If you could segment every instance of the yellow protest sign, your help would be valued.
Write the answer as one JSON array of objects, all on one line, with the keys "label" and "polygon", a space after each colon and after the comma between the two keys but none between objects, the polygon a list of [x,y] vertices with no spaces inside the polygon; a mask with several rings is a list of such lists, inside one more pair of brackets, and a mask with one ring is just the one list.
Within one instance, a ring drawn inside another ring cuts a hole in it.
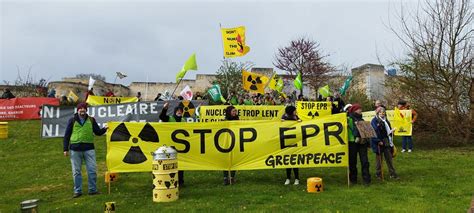
[{"label": "yellow protest sign", "polygon": [[245,29],[244,25],[236,28],[222,28],[221,30],[224,52],[224,57],[228,58],[233,57],[243,56],[249,52],[250,51],[250,47],[246,46],[245,39],[246,41],[245,33]]},{"label": "yellow protest sign", "polygon": [[242,85],[244,89],[250,92],[253,92],[262,94],[266,93],[264,91],[265,87],[269,81],[268,77],[263,75],[242,70]]},{"label": "yellow protest sign", "polygon": [[[264,105],[234,105],[238,113],[240,120],[280,120],[284,113],[285,106],[281,105],[272,105],[268,106]],[[229,105],[214,105],[210,106],[200,106],[200,122],[214,122],[221,121],[225,120],[225,110]]]},{"label": "yellow protest sign", "polygon": [[296,104],[296,109],[298,117],[302,120],[310,120],[324,116],[329,115],[331,115],[331,106],[332,108],[331,102],[317,102],[301,101],[297,101]]},{"label": "yellow protest sign", "polygon": [[[395,110],[387,110],[386,112],[386,116],[388,120],[391,124],[392,128],[396,128],[396,130],[394,133],[395,136],[411,136],[412,134],[412,123],[410,122],[412,117],[411,112],[411,110],[397,110],[401,113],[398,114],[404,119],[398,118],[400,119],[396,120],[395,115]],[[372,120],[375,116],[375,111],[368,111],[362,113],[364,121],[372,121]]]},{"label": "yellow protest sign", "polygon": [[138,98],[136,97],[115,97],[97,96],[93,96],[89,95],[86,101],[88,104],[93,106],[97,105],[116,104],[127,103],[134,102],[138,102]]},{"label": "yellow protest sign", "polygon": [[246,170],[284,168],[339,167],[348,167],[347,119],[345,114],[330,115],[317,120],[299,122],[293,121],[230,121],[214,123],[136,123],[128,122],[124,123],[114,122],[108,123],[109,129],[107,133],[107,154],[106,159],[108,172],[150,172],[152,168],[153,156],[150,154],[162,145],[173,146],[178,152],[178,160],[179,170]]}]

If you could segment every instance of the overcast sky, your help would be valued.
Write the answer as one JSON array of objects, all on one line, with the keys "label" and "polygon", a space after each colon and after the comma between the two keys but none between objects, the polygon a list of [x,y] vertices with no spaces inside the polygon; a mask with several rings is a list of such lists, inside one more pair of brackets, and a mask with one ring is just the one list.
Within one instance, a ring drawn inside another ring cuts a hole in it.
[{"label": "overcast sky", "polygon": [[[199,70],[195,73],[215,73],[221,63],[223,53],[219,28],[219,23],[228,28],[242,25],[246,27],[246,43],[252,50],[245,56],[235,61],[252,61],[259,67],[272,67],[276,51],[298,37],[306,36],[320,43],[322,50],[331,55],[327,58],[333,65],[355,67],[367,63],[387,63],[403,53],[400,42],[386,26],[389,20],[395,21],[394,10],[400,7],[400,1],[299,1],[234,1],[227,3],[216,1],[92,1],[1,1],[1,60],[0,85],[4,80],[12,82],[18,77],[18,67],[22,77],[26,76],[31,66],[31,75],[36,79],[44,78],[50,81],[57,81],[64,77],[72,77],[79,73],[96,73],[105,76],[108,82],[114,82],[115,72],[120,71],[130,76],[116,82],[127,85],[132,82],[166,82],[174,81],[176,74],[190,55],[196,53]],[[194,78],[194,71],[189,71],[185,78]]]}]

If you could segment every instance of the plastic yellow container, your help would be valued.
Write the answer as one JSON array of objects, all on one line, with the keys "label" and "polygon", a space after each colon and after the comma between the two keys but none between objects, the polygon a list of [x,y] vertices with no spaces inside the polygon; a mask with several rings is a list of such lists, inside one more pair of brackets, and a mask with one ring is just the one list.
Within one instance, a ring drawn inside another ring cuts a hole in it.
[{"label": "plastic yellow container", "polygon": [[307,191],[310,193],[319,193],[323,191],[323,182],[322,178],[316,177],[312,177],[307,179]]},{"label": "plastic yellow container", "polygon": [[0,122],[0,139],[7,139],[8,137],[8,122]]},{"label": "plastic yellow container", "polygon": [[104,213],[115,213],[116,207],[116,206],[115,202],[106,202],[105,205]]}]

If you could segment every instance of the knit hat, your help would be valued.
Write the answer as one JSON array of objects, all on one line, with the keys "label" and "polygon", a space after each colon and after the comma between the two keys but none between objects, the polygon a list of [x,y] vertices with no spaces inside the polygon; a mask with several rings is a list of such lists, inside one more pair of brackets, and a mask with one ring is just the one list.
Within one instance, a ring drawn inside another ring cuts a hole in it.
[{"label": "knit hat", "polygon": [[357,111],[359,109],[361,109],[361,105],[356,103],[354,104],[349,108],[349,112],[351,113]]},{"label": "knit hat", "polygon": [[83,102],[79,103],[77,106],[77,110],[82,109],[80,108],[85,108],[87,111],[87,103]]},{"label": "knit hat", "polygon": [[348,112],[349,110],[352,106],[352,104],[346,104],[343,109],[344,112]]}]

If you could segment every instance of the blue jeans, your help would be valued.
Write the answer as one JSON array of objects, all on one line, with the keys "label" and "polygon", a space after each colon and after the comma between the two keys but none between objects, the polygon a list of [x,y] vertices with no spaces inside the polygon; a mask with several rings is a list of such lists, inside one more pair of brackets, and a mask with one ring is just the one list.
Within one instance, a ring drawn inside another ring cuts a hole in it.
[{"label": "blue jeans", "polygon": [[407,147],[407,143],[408,145],[408,149],[413,149],[413,147],[412,136],[402,136],[402,149],[406,149]]},{"label": "blue jeans", "polygon": [[88,178],[88,192],[90,193],[97,192],[97,188],[96,184],[97,180],[96,165],[96,161],[95,150],[80,151],[76,151],[70,150],[70,157],[72,166],[72,170],[74,183],[74,193],[82,193],[82,176],[81,172],[82,162],[84,159],[86,166]]}]

